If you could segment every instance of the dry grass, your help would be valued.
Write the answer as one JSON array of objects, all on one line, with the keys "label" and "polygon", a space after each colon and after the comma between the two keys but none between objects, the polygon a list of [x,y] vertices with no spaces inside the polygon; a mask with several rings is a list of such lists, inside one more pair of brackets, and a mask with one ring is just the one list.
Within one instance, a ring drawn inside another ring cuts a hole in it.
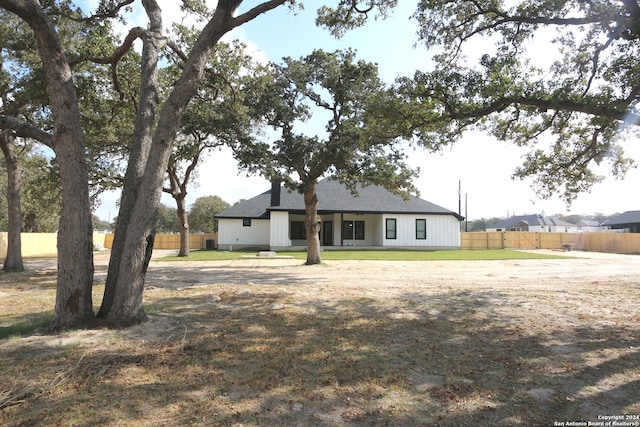
[{"label": "dry grass", "polygon": [[[527,287],[522,267],[519,278],[501,262],[492,276],[448,262],[420,270],[423,279],[411,283],[412,265],[403,264],[397,278],[379,281],[387,267],[374,262],[307,267],[291,264],[260,265],[240,262],[205,264],[182,269],[174,263],[158,264],[151,267],[145,298],[151,321],[126,330],[86,330],[53,336],[35,335],[0,340],[0,425],[90,426],[227,425],[397,425],[454,426],[503,425],[544,426],[559,421],[597,421],[597,415],[640,414],[640,302],[638,281],[613,275],[593,280],[555,278],[557,289],[536,282]],[[16,277],[0,276],[1,327],[5,327],[37,312],[44,316],[52,307],[53,289],[40,268]],[[554,260],[547,263],[565,268],[572,260]],[[459,271],[459,284],[451,282],[449,275]],[[354,285],[352,277],[363,278]]]}]

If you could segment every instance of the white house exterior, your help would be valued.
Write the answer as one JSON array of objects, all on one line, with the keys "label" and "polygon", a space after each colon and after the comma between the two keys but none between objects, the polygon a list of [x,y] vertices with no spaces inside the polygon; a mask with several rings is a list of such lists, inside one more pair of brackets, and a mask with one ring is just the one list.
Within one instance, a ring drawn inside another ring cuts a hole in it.
[{"label": "white house exterior", "polygon": [[523,216],[514,216],[486,228],[486,232],[505,231],[542,232],[565,233],[575,233],[579,231],[577,225],[564,221],[542,215],[525,215]]},{"label": "white house exterior", "polygon": [[[349,190],[337,182],[326,179],[317,184],[316,191],[319,200],[318,215],[321,222],[320,244],[325,248],[377,247],[433,250],[456,249],[460,247],[459,221],[463,219],[456,213],[413,196],[407,201],[378,186],[357,187],[358,196],[354,197]],[[276,251],[301,249],[306,246],[304,223],[304,203],[302,194],[292,193],[275,184],[271,190],[236,205],[217,215],[218,221],[218,248],[223,250],[249,248],[266,249]]]}]

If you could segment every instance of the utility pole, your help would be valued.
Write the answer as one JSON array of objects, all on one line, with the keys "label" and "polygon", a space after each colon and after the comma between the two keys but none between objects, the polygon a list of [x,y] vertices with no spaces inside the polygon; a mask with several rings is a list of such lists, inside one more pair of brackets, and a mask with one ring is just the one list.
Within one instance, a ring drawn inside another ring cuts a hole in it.
[{"label": "utility pole", "polygon": [[468,195],[469,194],[465,193],[465,232],[468,232]]}]

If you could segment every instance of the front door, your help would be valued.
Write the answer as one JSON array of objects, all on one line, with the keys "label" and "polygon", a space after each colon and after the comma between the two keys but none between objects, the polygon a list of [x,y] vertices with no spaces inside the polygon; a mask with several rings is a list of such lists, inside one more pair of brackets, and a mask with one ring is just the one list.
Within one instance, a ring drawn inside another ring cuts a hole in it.
[{"label": "front door", "polygon": [[327,222],[323,222],[323,235],[322,244],[325,246],[333,246],[333,236],[332,223],[333,222],[329,221]]}]

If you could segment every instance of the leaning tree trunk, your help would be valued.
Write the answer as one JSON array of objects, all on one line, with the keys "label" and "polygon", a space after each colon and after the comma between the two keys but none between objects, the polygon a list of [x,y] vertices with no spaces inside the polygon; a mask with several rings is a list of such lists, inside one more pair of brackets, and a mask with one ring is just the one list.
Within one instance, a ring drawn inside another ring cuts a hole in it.
[{"label": "leaning tree trunk", "polygon": [[24,266],[21,249],[21,234],[22,222],[21,199],[21,174],[17,156],[15,150],[14,139],[10,132],[2,132],[0,135],[0,148],[4,154],[7,168],[7,189],[8,225],[7,230],[8,232],[7,251],[3,266],[3,270],[7,272],[19,272],[24,271]]},{"label": "leaning tree trunk", "polygon": [[[156,219],[165,174],[181,118],[189,101],[193,97],[204,72],[205,66],[213,48],[219,39],[234,26],[233,17],[235,6],[230,8],[228,3],[219,2],[213,17],[205,27],[190,54],[180,78],[176,83],[163,108],[152,143],[144,174],[136,191],[136,199],[123,235],[124,240],[115,282],[115,292],[110,308],[104,317],[109,324],[124,326],[140,323],[146,319],[142,303],[146,271],[148,264],[148,256],[152,247]],[[155,1],[145,1],[145,8],[159,14],[160,9]]]},{"label": "leaning tree trunk", "polygon": [[[119,284],[119,273],[122,255],[125,249],[127,231],[136,201],[140,185],[148,159],[152,141],[152,134],[155,118],[155,111],[158,102],[157,89],[157,68],[159,52],[163,45],[161,13],[157,5],[153,4],[146,6],[150,21],[150,26],[143,36],[143,47],[141,65],[141,85],[137,112],[132,141],[130,146],[128,163],[125,175],[116,225],[102,303],[97,316],[101,318],[106,318],[110,312]],[[151,254],[152,246],[143,253]]]},{"label": "leaning tree trunk", "polygon": [[307,255],[306,265],[311,265],[320,264],[322,261],[320,253],[320,240],[319,235],[320,229],[320,225],[317,219],[318,215],[318,199],[315,190],[315,183],[313,183],[308,185],[304,192],[305,210],[305,227],[306,233]]},{"label": "leaning tree trunk", "polygon": [[170,184],[169,188],[164,188],[163,191],[170,194],[175,201],[177,208],[176,213],[179,226],[180,241],[178,257],[187,257],[189,254],[189,234],[188,213],[186,209],[186,205],[187,187],[190,177],[198,162],[199,156],[199,151],[185,171],[184,181],[180,183],[178,172],[175,162],[171,162],[167,170],[168,179]]},{"label": "leaning tree trunk", "polygon": [[70,68],[64,53],[64,49],[55,28],[39,3],[35,1],[7,0],[0,0],[0,6],[16,14],[28,24],[33,31],[43,65],[50,101],[50,106],[54,123],[52,144],[59,165],[62,188],[62,211],[58,233],[58,270],[56,299],[52,329],[76,328],[88,325],[94,317],[92,306],[93,263],[91,214],[89,198],[88,177],[84,144],[77,98]]},{"label": "leaning tree trunk", "polygon": [[181,194],[176,200],[177,204],[177,215],[179,224],[180,236],[180,246],[179,250],[178,257],[187,257],[189,254],[189,234],[188,213],[185,206],[185,195]]}]

